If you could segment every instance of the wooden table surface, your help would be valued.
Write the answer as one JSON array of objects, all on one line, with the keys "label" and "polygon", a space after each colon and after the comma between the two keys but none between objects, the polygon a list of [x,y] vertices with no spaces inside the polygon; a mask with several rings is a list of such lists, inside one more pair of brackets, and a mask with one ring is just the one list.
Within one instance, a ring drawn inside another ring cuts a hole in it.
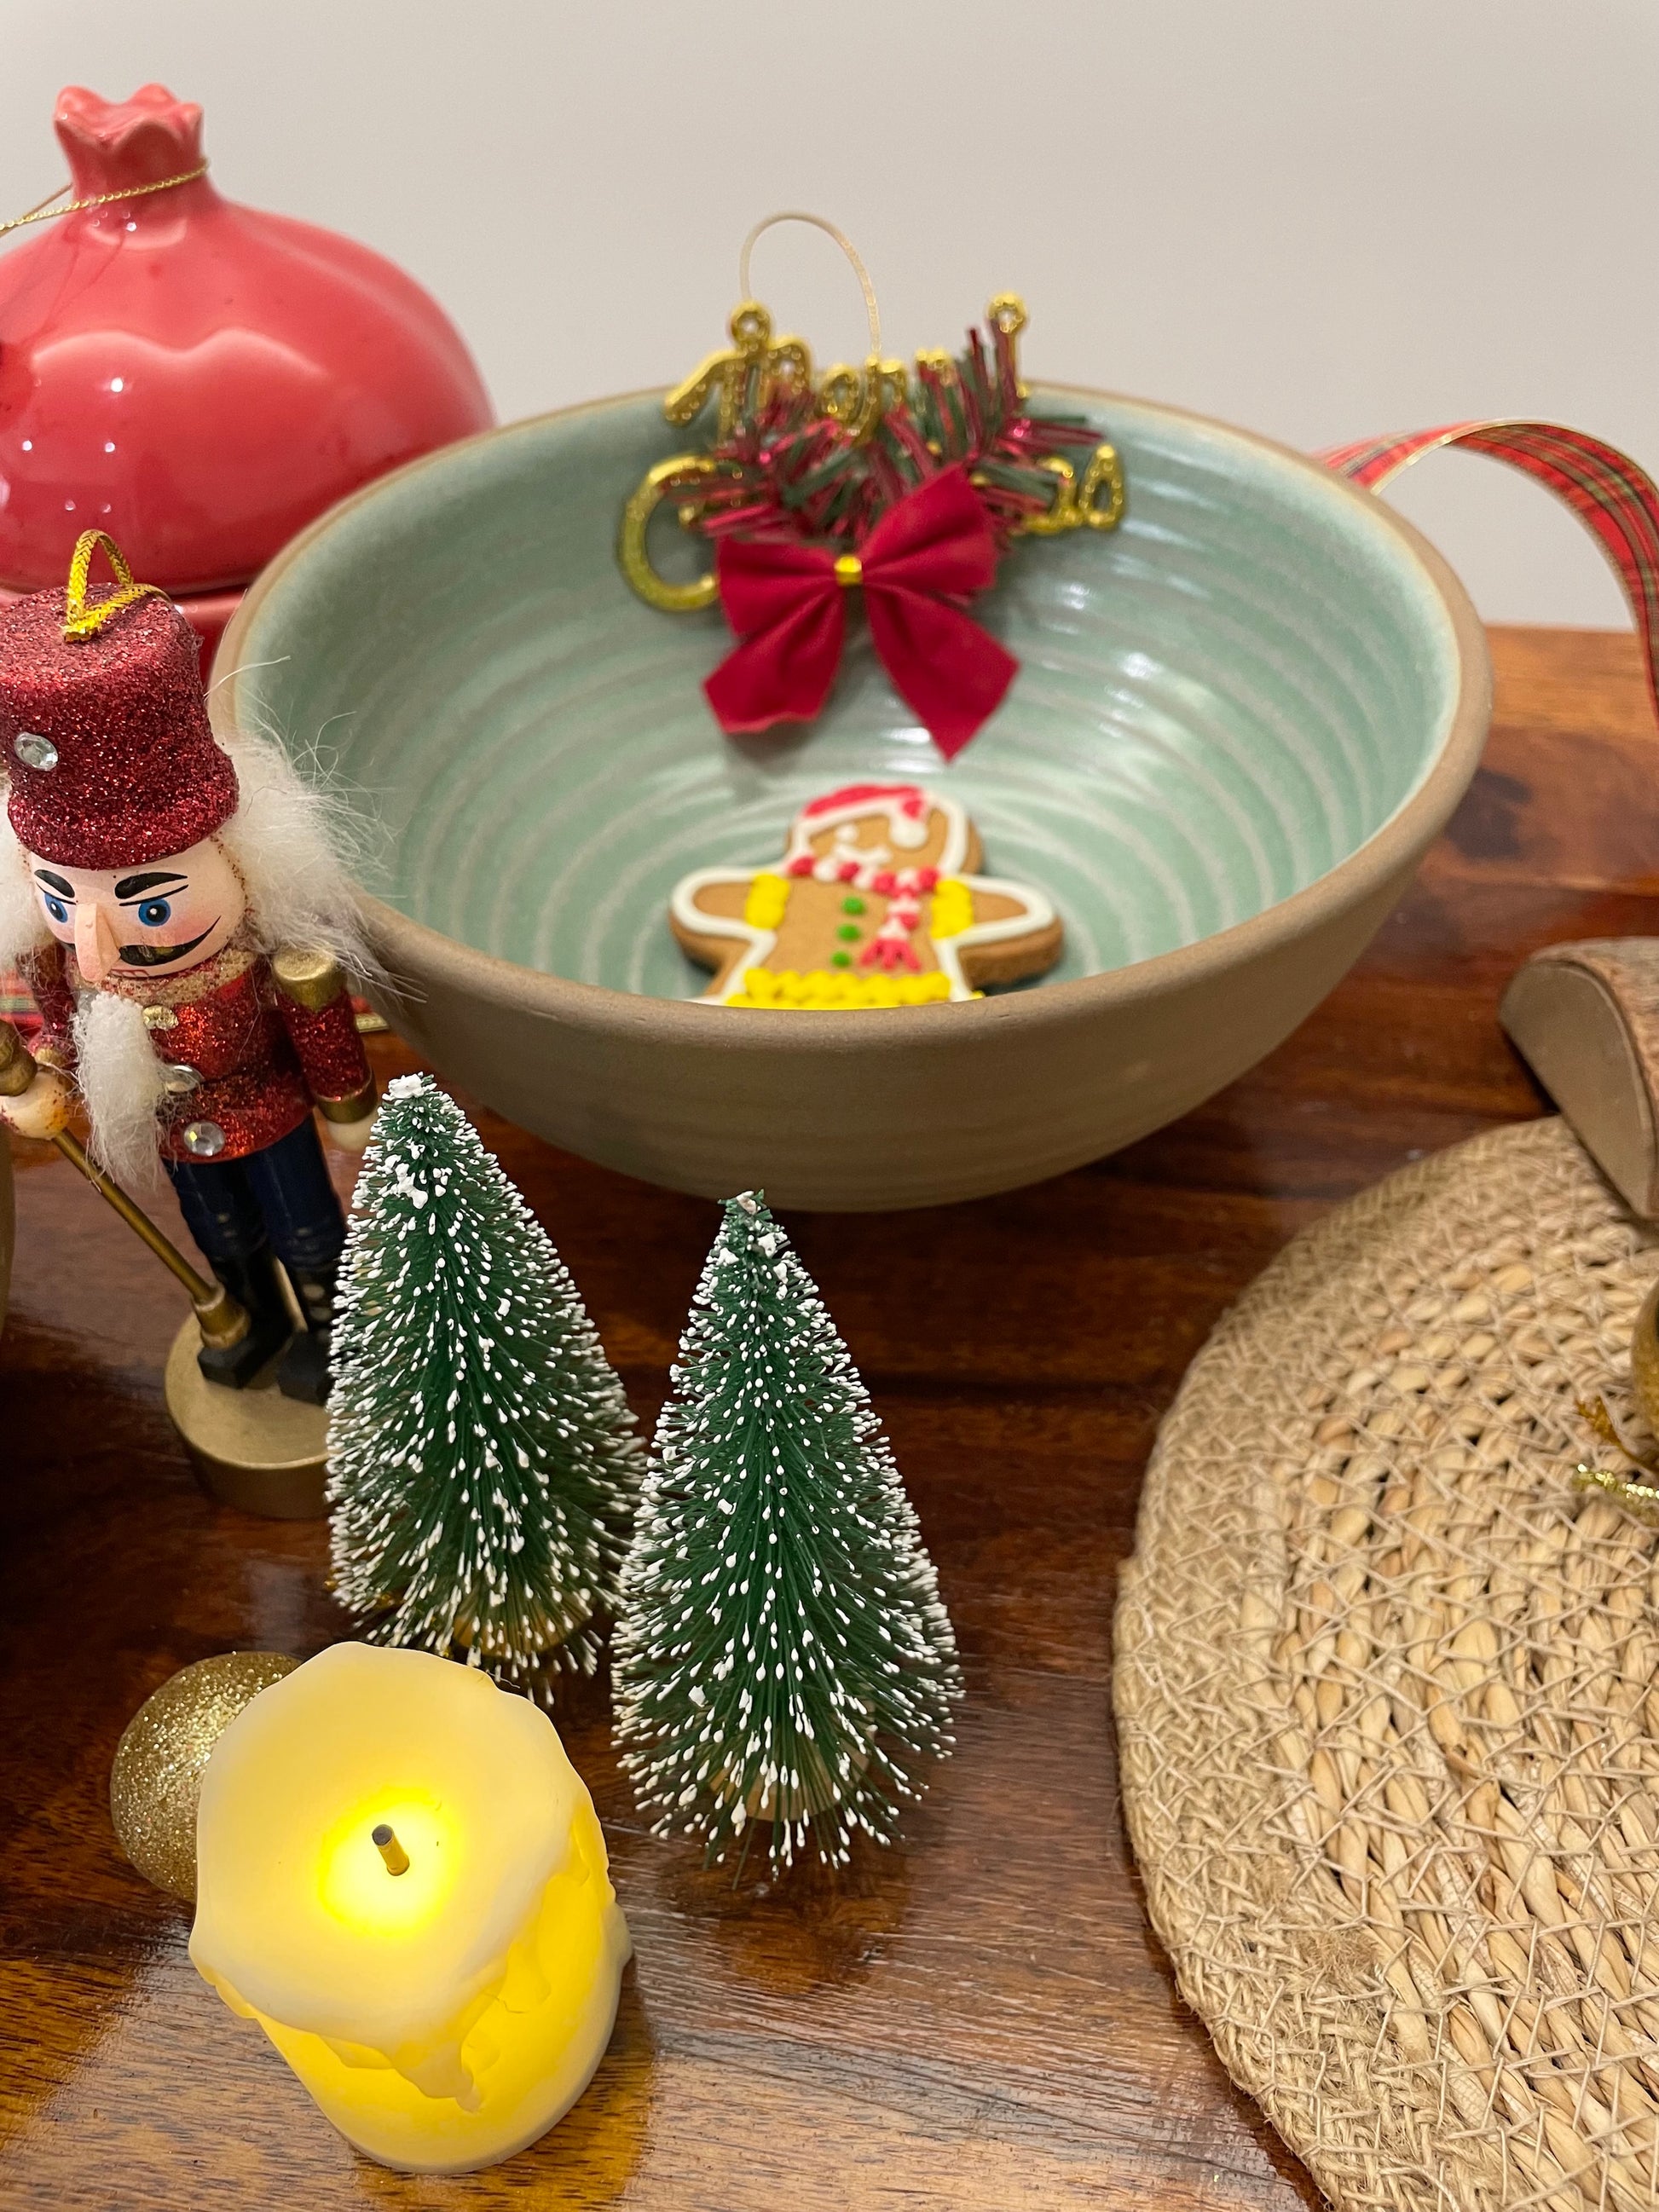
[{"label": "wooden table surface", "polygon": [[[1587,633],[1498,633],[1498,715],[1486,766],[1416,886],[1348,981],[1266,1065],[1176,1126],[1111,1159],[1042,1187],[921,1215],[789,1219],[893,1437],[957,1628],[969,1685],[959,1742],[903,1847],[860,1861],[840,1886],[801,1878],[755,1899],[642,1830],[611,1757],[601,1694],[590,1685],[557,1718],[597,1800],[636,1948],[614,2043],[586,2099],[544,2143],[492,2173],[411,2181],[361,2160],[335,2135],[256,2029],[233,2018],[188,1964],[186,1911],[141,1881],[118,1855],[107,1820],[107,1770],[121,1727],[144,1697],[180,1664],[234,1647],[310,1653],[348,1628],[324,1592],[325,1527],[262,1522],[212,1505],[197,1491],[161,1407],[161,1364],[184,1310],[174,1287],[55,1152],[19,1145],[17,1263],[0,1356],[5,1446],[0,1510],[0,2206],[234,2212],[338,2208],[660,2208],[660,2212],[946,2212],[1310,2206],[1312,2185],[1222,2069],[1149,1929],[1124,1838],[1109,1716],[1110,1615],[1146,1457],[1184,1367],[1223,1309],[1291,1233],[1331,1205],[1425,1151],[1543,1109],[1494,1019],[1500,988],[1524,952],[1571,937],[1659,932],[1654,736],[1633,641]],[[574,1160],[484,1114],[480,1125],[568,1261],[641,1418],[653,1419],[716,1210]],[[409,1063],[385,1041],[381,1073]]]}]

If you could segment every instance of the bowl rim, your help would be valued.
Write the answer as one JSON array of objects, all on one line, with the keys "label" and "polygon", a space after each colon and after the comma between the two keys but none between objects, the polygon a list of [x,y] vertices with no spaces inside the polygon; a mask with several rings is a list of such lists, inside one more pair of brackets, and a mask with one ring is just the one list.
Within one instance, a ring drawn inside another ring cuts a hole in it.
[{"label": "bowl rim", "polygon": [[[1380,497],[1280,441],[1190,410],[1076,383],[1034,379],[1032,391],[1140,409],[1248,446],[1337,491],[1394,537],[1407,563],[1416,568],[1448,616],[1455,659],[1458,692],[1442,744],[1418,787],[1363,843],[1309,884],[1242,921],[1185,945],[1115,969],[1025,990],[957,1003],[948,1022],[932,1006],[816,1012],[804,1023],[799,1009],[744,1009],[742,1020],[716,1019],[714,1002],[665,998],[575,981],[467,945],[354,885],[365,924],[398,1000],[422,996],[421,976],[476,998],[510,1002],[527,1015],[623,1039],[651,1027],[666,1042],[754,1054],[806,1048],[837,1059],[860,1049],[913,1051],[964,1042],[968,1024],[1032,1031],[1192,988],[1266,955],[1367,901],[1414,864],[1449,819],[1478,767],[1491,720],[1492,671],[1485,629],[1462,581],[1430,541]],[[285,573],[356,509],[420,474],[449,465],[470,447],[499,443],[564,422],[663,397],[665,386],[609,394],[487,428],[422,455],[349,493],[288,542],[250,585],[216,651],[209,703],[213,726],[227,734],[238,727],[243,640]]]}]

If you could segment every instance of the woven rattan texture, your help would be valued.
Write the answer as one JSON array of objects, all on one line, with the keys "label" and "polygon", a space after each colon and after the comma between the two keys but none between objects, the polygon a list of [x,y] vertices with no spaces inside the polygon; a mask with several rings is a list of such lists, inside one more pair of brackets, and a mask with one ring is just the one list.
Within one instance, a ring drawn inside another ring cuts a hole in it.
[{"label": "woven rattan texture", "polygon": [[1341,2208],[1646,2207],[1659,2204],[1659,1540],[1606,1497],[1571,1487],[1575,1463],[1599,1455],[1573,1400],[1601,1389],[1626,1422],[1628,1334],[1659,1257],[1559,1120],[1501,1131],[1411,1167],[1304,1234],[1258,1280],[1203,1349],[1162,1430],[1118,1613],[1115,1690],[1127,1814],[1155,1924],[1225,2063]]}]

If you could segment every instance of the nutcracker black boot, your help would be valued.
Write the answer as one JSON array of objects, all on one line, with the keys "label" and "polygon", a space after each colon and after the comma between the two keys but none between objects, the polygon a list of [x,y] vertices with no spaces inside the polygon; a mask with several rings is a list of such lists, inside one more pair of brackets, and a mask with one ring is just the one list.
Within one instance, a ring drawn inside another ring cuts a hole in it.
[{"label": "nutcracker black boot", "polygon": [[319,1407],[326,1403],[331,1382],[330,1358],[337,1269],[313,1269],[302,1274],[289,1268],[290,1282],[306,1319],[306,1330],[294,1336],[277,1370],[277,1384],[283,1395]]},{"label": "nutcracker black boot", "polygon": [[249,1257],[211,1261],[216,1279],[247,1312],[249,1331],[237,1344],[223,1347],[202,1346],[198,1354],[198,1364],[205,1378],[223,1387],[245,1389],[285,1346],[294,1334],[294,1324],[271,1249],[266,1245]]}]

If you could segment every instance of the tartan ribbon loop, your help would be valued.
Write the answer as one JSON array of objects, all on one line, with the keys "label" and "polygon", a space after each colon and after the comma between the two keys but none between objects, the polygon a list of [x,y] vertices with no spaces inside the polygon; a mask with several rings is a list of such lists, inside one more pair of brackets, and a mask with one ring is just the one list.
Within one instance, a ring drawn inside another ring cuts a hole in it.
[{"label": "tartan ribbon loop", "polygon": [[1330,469],[1374,491],[1426,453],[1449,447],[1488,454],[1532,477],[1565,502],[1594,535],[1622,584],[1644,650],[1650,699],[1659,717],[1659,488],[1638,463],[1603,441],[1564,425],[1534,420],[1499,418],[1462,422],[1425,430],[1364,440],[1325,451],[1319,457]]},{"label": "tartan ribbon loop", "polygon": [[995,544],[986,515],[961,466],[940,471],[902,497],[880,518],[852,557],[781,538],[726,538],[718,548],[716,572],[722,607],[739,643],[707,680],[704,690],[720,726],[729,734],[762,731],[784,720],[810,720],[821,712],[835,681],[845,641],[845,591],[861,586],[872,644],[890,679],[948,759],[962,750],[1000,704],[1018,666],[1013,657],[962,611],[961,603],[995,581]]}]

